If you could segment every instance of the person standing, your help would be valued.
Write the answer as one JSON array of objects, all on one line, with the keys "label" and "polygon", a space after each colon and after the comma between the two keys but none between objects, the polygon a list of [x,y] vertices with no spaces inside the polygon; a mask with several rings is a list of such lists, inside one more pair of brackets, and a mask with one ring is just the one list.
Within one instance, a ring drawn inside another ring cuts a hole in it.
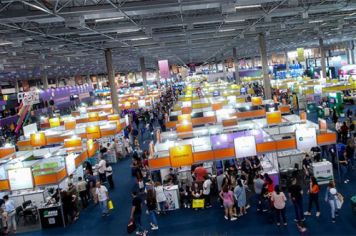
[{"label": "person standing", "polygon": [[320,188],[315,177],[313,175],[311,178],[309,189],[309,202],[308,211],[303,214],[309,216],[311,215],[312,205],[314,201],[315,204],[317,209],[316,216],[317,217],[321,216],[320,215],[319,197]]},{"label": "person standing", "polygon": [[165,207],[167,199],[165,193],[164,194],[164,189],[160,182],[156,182],[155,185],[155,190],[157,203],[159,204],[160,209],[159,209],[161,213],[164,213],[165,211]]},{"label": "person standing", "polygon": [[350,180],[348,178],[348,168],[349,162],[348,157],[346,149],[341,156],[339,158],[340,167],[342,179],[343,180],[345,184],[349,183]]},{"label": "person standing", "polygon": [[142,201],[140,197],[138,197],[138,195],[136,191],[133,191],[131,194],[133,199],[132,201],[132,205],[130,219],[133,220],[137,228],[137,230],[136,234],[139,235],[146,235],[147,233],[146,229],[145,231],[144,229],[141,222],[142,208]]},{"label": "person standing", "polygon": [[303,192],[302,187],[298,184],[296,179],[294,177],[292,180],[292,184],[289,188],[289,196],[293,204],[295,211],[296,218],[295,219],[296,222],[303,221],[304,221],[303,201]]},{"label": "person standing", "polygon": [[210,197],[211,192],[211,188],[212,182],[209,176],[205,176],[205,180],[203,184],[203,194],[205,201],[205,206],[206,208],[210,208],[211,206],[211,195]]},{"label": "person standing", "polygon": [[227,220],[230,218],[231,221],[233,221],[237,220],[237,218],[233,216],[232,207],[233,209],[234,201],[233,192],[230,190],[228,185],[224,185],[222,188],[222,190],[219,195],[223,202],[223,204],[225,212],[224,218]]},{"label": "person standing", "polygon": [[246,189],[244,185],[242,183],[241,179],[238,179],[237,181],[237,185],[234,190],[235,199],[237,200],[237,205],[239,208],[239,216],[241,216],[247,213],[246,210]]},{"label": "person standing", "polygon": [[332,223],[335,223],[336,221],[336,216],[338,216],[336,200],[337,200],[337,195],[338,193],[336,188],[335,185],[334,181],[330,181],[326,190],[325,197],[325,202],[329,203],[330,209],[331,211]]},{"label": "person standing", "polygon": [[194,173],[195,178],[196,182],[200,182],[201,183],[205,180],[205,176],[208,175],[208,171],[203,167],[203,164],[198,164],[200,165],[195,168],[193,173]]},{"label": "person standing", "polygon": [[82,207],[85,208],[88,206],[88,200],[89,202],[87,191],[87,185],[86,181],[84,181],[82,177],[79,177],[78,180],[77,186],[77,190],[79,194],[80,200],[81,198]]},{"label": "person standing", "polygon": [[89,170],[86,170],[86,180],[89,191],[92,199],[95,205],[96,204],[98,203],[98,200],[96,196],[96,179],[93,175]]},{"label": "person standing", "polygon": [[253,182],[254,182],[254,190],[256,198],[257,204],[257,211],[261,211],[262,209],[262,199],[261,193],[263,188],[264,182],[264,181],[261,175],[259,174],[257,174]]},{"label": "person standing", "polygon": [[5,201],[4,208],[5,206],[5,211],[7,214],[7,225],[6,234],[8,234],[12,226],[13,229],[13,232],[16,233],[17,228],[16,215],[16,211],[15,207],[14,202],[13,200],[10,200],[8,195],[6,195],[3,197],[4,203]]},{"label": "person standing", "polygon": [[157,230],[159,229],[157,221],[156,212],[157,207],[157,203],[154,191],[152,190],[154,189],[150,189],[148,190],[147,191],[147,195],[146,204],[148,212],[148,213],[150,217],[151,230]]},{"label": "person standing", "polygon": [[105,161],[103,153],[100,157],[100,160],[98,164],[97,165],[98,172],[99,176],[100,182],[105,183],[106,181],[106,172],[105,174],[106,168],[106,159]]},{"label": "person standing", "polygon": [[283,192],[280,191],[279,185],[276,185],[273,192],[272,191],[271,200],[275,209],[276,214],[277,226],[280,226],[281,222],[281,217],[282,219],[285,227],[286,225],[287,227],[286,212],[285,208],[287,199]]},{"label": "person standing", "polygon": [[98,200],[102,212],[102,216],[108,216],[109,214],[108,203],[109,197],[107,188],[103,185],[102,186],[101,182],[97,182],[96,185],[96,196]]},{"label": "person standing", "polygon": [[106,178],[109,184],[109,187],[111,190],[114,189],[113,175],[113,171],[111,165],[110,166],[107,162],[106,164],[106,168],[105,172],[106,174]]}]

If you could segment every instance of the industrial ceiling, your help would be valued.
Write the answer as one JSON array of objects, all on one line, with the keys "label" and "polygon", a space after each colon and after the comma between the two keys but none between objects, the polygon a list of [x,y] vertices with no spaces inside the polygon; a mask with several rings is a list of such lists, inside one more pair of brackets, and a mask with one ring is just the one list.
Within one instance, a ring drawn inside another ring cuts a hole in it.
[{"label": "industrial ceiling", "polygon": [[350,0],[181,0],[29,0],[25,1],[4,0],[0,2],[0,80],[27,79],[38,78],[45,69],[50,78],[67,76],[106,73],[104,49],[113,48],[113,61],[116,72],[139,71],[139,58],[144,55],[147,68],[156,68],[157,60],[167,59],[172,63],[182,65],[190,63],[210,62],[231,57],[233,47],[237,47],[238,58],[259,56],[257,35],[263,32],[266,36],[268,52],[277,52],[296,49],[298,47],[317,47],[319,38],[323,38],[326,45],[345,43],[356,38],[356,0]]}]

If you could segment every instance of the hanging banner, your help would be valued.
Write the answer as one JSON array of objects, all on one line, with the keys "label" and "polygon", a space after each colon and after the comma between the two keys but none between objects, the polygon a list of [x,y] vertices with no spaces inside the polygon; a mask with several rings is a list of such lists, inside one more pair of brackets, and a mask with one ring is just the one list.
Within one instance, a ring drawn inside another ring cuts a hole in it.
[{"label": "hanging banner", "polygon": [[183,146],[179,146],[171,147],[169,150],[171,165],[173,167],[189,166],[192,165],[193,162],[192,147],[191,145],[181,145]]},{"label": "hanging banner", "polygon": [[316,132],[315,128],[301,128],[296,130],[296,134],[297,148],[298,149],[302,151],[310,151],[311,148],[317,146],[316,133]]},{"label": "hanging banner", "polygon": [[238,137],[234,139],[234,143],[235,151],[236,158],[242,158],[249,157],[257,155],[256,146],[255,136],[244,136],[242,137]]},{"label": "hanging banner", "polygon": [[158,61],[158,62],[160,74],[160,77],[166,79],[170,78],[170,74],[168,60],[162,60]]},{"label": "hanging banner", "polygon": [[39,91],[30,91],[28,92],[21,92],[17,94],[17,98],[19,103],[23,102],[24,105],[31,105],[40,103],[40,95]]},{"label": "hanging banner", "polygon": [[305,61],[304,54],[304,48],[297,48],[297,58],[298,62],[304,62]]}]

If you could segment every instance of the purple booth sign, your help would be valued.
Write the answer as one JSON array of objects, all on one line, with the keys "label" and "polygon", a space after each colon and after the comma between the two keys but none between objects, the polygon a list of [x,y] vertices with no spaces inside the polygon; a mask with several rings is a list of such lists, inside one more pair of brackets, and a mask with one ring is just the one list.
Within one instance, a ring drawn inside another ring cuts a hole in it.
[{"label": "purple booth sign", "polygon": [[170,74],[168,60],[160,60],[159,62],[158,60],[160,75],[160,77],[166,79],[170,78]]}]

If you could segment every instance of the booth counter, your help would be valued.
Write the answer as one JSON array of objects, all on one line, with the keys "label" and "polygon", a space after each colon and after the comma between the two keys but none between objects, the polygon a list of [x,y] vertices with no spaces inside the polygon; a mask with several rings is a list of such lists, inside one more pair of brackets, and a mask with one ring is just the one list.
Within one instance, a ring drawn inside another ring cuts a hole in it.
[{"label": "booth counter", "polygon": [[321,162],[317,162],[312,164],[312,169],[314,177],[317,179],[318,184],[327,184],[331,181],[334,180],[333,169],[332,163],[328,161],[324,160]]}]

